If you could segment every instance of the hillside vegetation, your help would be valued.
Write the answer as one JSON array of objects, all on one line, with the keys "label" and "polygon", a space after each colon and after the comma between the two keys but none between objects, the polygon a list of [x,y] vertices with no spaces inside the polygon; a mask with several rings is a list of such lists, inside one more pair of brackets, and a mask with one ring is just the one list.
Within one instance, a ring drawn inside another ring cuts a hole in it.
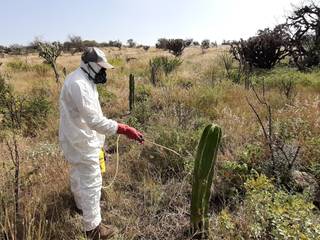
[{"label": "hillside vegetation", "polygon": [[[153,48],[147,50],[132,48],[103,48],[109,60],[116,68],[108,72],[108,84],[99,86],[100,101],[105,115],[118,121],[130,124],[144,132],[147,142],[142,146],[121,137],[119,145],[120,158],[118,175],[111,187],[103,189],[102,212],[105,222],[116,226],[122,231],[113,239],[189,239],[191,186],[194,157],[203,128],[213,122],[221,126],[223,133],[221,145],[219,149],[210,205],[210,239],[320,239],[319,207],[320,203],[319,181],[320,173],[320,71],[316,68],[308,72],[299,72],[283,63],[270,70],[255,70],[249,76],[252,88],[245,90],[244,78],[234,82],[237,67],[226,47],[210,48],[204,51],[197,47],[190,47],[185,49],[179,63],[168,72],[160,69],[156,74],[156,82],[151,82],[151,69],[155,57],[167,56],[169,60],[173,58],[169,53]],[[60,87],[56,84],[53,72],[37,55],[7,57],[0,59],[1,85],[0,94],[16,99],[15,108],[24,110],[16,115],[22,125],[14,132],[4,110],[1,115],[0,170],[0,239],[10,239],[14,235],[15,207],[18,200],[21,223],[17,224],[22,239],[85,239],[81,229],[81,217],[74,211],[72,195],[69,189],[68,166],[64,160],[58,145],[59,110],[58,103]],[[111,182],[116,170],[116,137],[109,137],[106,143],[108,153],[107,172],[104,176],[104,187]],[[63,66],[68,74],[79,66],[80,54],[63,54],[58,60],[58,68],[62,76]],[[134,109],[128,115],[129,73],[134,75],[136,84]],[[20,164],[19,181],[19,199],[15,199],[17,167],[12,160],[17,160],[17,153]],[[149,141],[169,147],[178,152],[181,157],[154,145]]]}]

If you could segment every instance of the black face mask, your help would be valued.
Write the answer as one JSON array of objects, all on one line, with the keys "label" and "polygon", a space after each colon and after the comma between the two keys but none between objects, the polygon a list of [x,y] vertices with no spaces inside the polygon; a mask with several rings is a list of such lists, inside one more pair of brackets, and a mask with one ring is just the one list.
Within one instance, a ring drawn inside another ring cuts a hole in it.
[{"label": "black face mask", "polygon": [[92,77],[91,76],[84,68],[81,68],[95,84],[103,84],[107,82],[106,68],[105,70],[105,68],[101,68],[99,72],[98,73],[92,68],[90,64],[88,64],[89,68],[95,73],[95,77],[94,78]]}]

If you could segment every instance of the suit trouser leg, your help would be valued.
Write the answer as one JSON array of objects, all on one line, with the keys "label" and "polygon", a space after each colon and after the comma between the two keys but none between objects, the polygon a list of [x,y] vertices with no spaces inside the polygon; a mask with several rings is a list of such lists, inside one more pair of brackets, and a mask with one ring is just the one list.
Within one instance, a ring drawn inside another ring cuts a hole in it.
[{"label": "suit trouser leg", "polygon": [[75,164],[71,164],[70,177],[70,182],[71,188],[77,207],[82,210],[83,216],[84,230],[89,231],[93,229],[99,225],[101,221],[100,203],[102,182],[102,178],[101,173],[100,166],[98,161],[92,161],[88,160],[87,162],[83,162]]}]

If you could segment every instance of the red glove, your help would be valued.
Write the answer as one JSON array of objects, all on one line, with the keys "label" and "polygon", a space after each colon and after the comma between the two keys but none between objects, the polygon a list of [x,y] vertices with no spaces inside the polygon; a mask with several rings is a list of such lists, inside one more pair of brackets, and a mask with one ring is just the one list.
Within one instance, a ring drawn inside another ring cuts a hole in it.
[{"label": "red glove", "polygon": [[118,122],[118,128],[117,132],[118,134],[122,134],[126,135],[129,139],[134,139],[132,140],[140,141],[138,142],[142,144],[144,143],[143,134],[136,130],[136,129],[125,124],[119,124]]}]

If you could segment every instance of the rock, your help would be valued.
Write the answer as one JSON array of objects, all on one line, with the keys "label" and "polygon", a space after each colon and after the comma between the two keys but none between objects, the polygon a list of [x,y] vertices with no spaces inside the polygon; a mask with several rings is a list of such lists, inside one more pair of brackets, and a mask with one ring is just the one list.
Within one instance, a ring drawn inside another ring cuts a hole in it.
[{"label": "rock", "polygon": [[294,184],[297,189],[305,193],[307,193],[314,202],[319,202],[320,200],[320,191],[319,186],[315,178],[311,175],[307,173],[302,171],[294,170],[292,173],[292,179]]}]

